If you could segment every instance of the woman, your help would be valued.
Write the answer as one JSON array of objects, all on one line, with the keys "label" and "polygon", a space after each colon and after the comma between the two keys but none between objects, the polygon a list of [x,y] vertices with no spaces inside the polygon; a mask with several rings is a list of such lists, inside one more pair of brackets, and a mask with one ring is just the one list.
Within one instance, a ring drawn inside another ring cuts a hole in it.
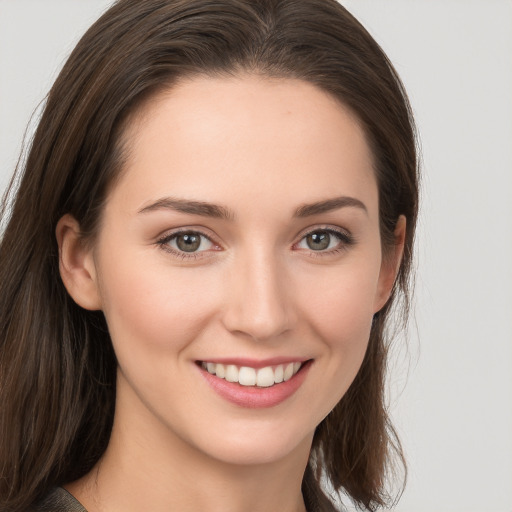
[{"label": "woman", "polygon": [[346,10],[332,0],[186,0],[120,0],[91,27],[76,47],[51,90],[17,189],[2,214],[7,218],[0,251],[1,510],[261,510],[335,510],[324,482],[370,511],[388,503],[387,482],[394,458],[403,459],[383,402],[386,350],[385,329],[395,300],[406,310],[408,281],[417,209],[417,169],[412,115],[399,79],[379,46]]}]

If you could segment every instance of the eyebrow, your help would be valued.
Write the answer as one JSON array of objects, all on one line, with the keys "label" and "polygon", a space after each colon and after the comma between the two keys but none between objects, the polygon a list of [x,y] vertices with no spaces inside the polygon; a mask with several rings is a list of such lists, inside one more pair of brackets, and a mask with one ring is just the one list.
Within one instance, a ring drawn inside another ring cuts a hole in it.
[{"label": "eyebrow", "polygon": [[[232,220],[236,217],[232,211],[223,206],[201,201],[180,199],[171,197],[164,197],[142,208],[138,213],[146,213],[164,209],[168,209],[184,213],[207,217],[219,218],[226,220]],[[352,207],[360,209],[367,213],[367,209],[363,202],[358,199],[347,196],[338,197],[299,206],[294,213],[294,217],[299,218],[303,218],[328,212],[347,207]]]},{"label": "eyebrow", "polygon": [[168,209],[184,213],[208,217],[218,218],[228,220],[234,220],[234,214],[228,208],[210,203],[201,201],[187,200],[169,197],[164,197],[139,210],[139,213],[146,213],[163,209]]},{"label": "eyebrow", "polygon": [[295,212],[294,217],[302,218],[320,214],[347,207],[352,207],[361,209],[366,213],[368,213],[367,209],[364,203],[358,199],[347,196],[342,196],[334,198],[308,204],[301,205]]}]

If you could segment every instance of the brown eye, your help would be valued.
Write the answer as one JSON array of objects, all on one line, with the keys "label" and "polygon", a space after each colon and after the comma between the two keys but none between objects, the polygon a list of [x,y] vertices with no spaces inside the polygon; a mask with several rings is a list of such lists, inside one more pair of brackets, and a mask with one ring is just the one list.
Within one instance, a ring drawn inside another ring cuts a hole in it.
[{"label": "brown eye", "polygon": [[326,231],[317,231],[307,235],[305,238],[308,248],[314,251],[321,251],[330,247],[332,235]]},{"label": "brown eye", "polygon": [[347,233],[347,232],[324,228],[311,231],[303,236],[303,238],[294,246],[296,249],[305,250],[324,255],[332,254],[348,248],[355,243],[351,234]]},{"label": "brown eye", "polygon": [[176,244],[177,248],[185,252],[194,252],[198,250],[201,244],[201,235],[194,233],[186,233],[176,236]]},{"label": "brown eye", "polygon": [[212,249],[214,245],[212,241],[207,236],[195,231],[185,231],[170,235],[161,241],[160,244],[166,246],[176,253],[198,253]]}]

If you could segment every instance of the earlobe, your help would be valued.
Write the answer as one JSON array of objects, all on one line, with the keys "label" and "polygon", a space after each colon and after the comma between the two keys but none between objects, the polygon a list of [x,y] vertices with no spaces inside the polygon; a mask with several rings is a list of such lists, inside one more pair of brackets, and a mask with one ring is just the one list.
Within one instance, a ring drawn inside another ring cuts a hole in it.
[{"label": "earlobe", "polygon": [[71,214],[66,214],[58,221],[55,232],[59,249],[59,269],[62,280],[68,292],[75,302],[82,307],[89,310],[101,310],[101,300],[98,287],[97,277],[92,248],[87,246],[80,235],[80,227],[78,222]]},{"label": "earlobe", "polygon": [[406,231],[406,218],[403,214],[398,219],[394,233],[394,246],[390,251],[388,255],[384,256],[382,260],[377,293],[375,303],[374,311],[377,312],[386,304],[390,296],[399,270],[403,255]]}]

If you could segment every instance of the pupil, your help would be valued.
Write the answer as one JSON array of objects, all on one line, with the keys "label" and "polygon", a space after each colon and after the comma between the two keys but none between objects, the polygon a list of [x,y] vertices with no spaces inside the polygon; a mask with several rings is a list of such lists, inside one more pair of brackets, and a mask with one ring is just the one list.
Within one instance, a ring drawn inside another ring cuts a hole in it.
[{"label": "pupil", "polygon": [[177,237],[176,243],[179,249],[185,252],[194,252],[199,248],[201,241],[199,236],[195,234],[182,234]]},{"label": "pupil", "polygon": [[315,250],[324,250],[329,247],[330,241],[330,237],[329,233],[325,232],[316,232],[307,236],[307,244],[310,249]]}]

